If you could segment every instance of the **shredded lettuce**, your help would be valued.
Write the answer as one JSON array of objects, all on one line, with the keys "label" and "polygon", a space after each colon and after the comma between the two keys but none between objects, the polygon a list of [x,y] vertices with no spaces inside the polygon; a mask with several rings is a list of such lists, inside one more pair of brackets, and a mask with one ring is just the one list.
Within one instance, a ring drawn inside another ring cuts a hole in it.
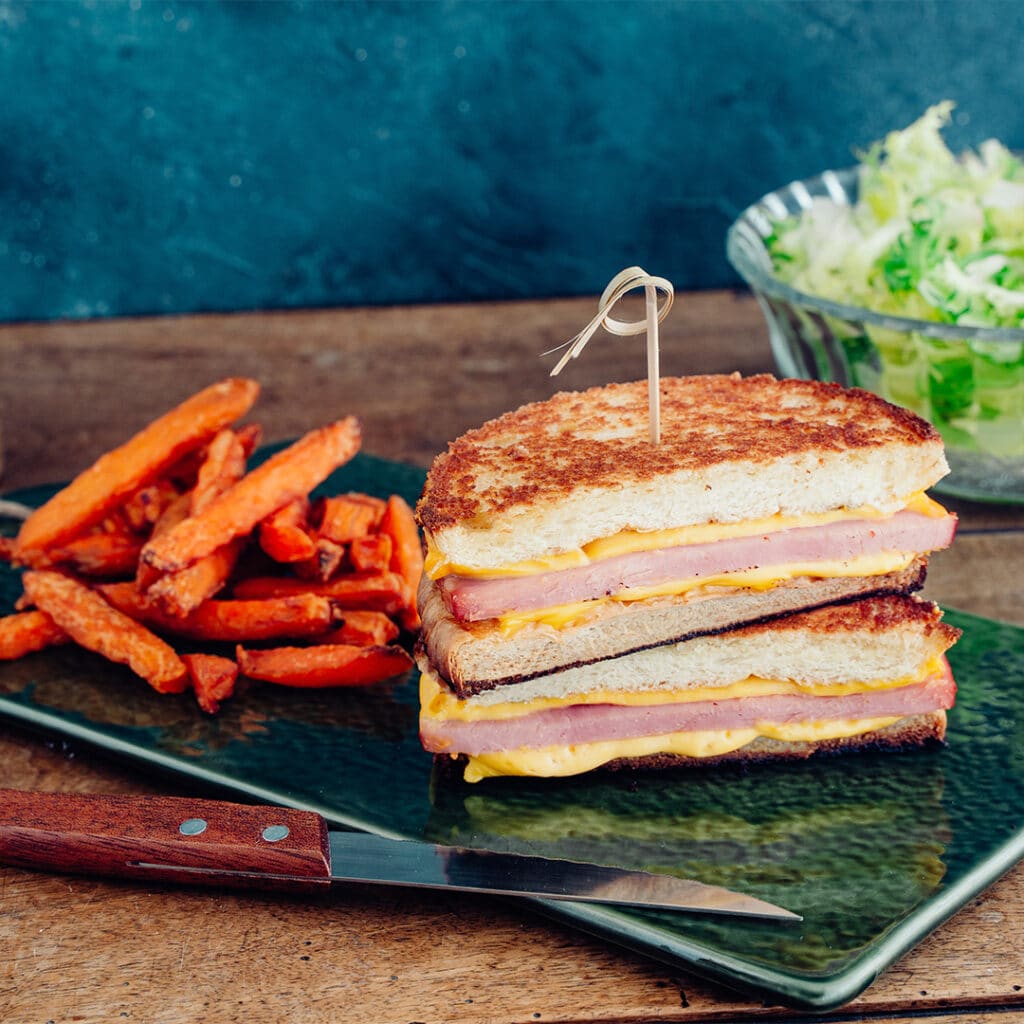
[{"label": "shredded lettuce", "polygon": [[903,130],[893,131],[860,155],[858,202],[850,207],[819,196],[801,215],[777,222],[767,244],[778,277],[805,293],[892,315],[967,326],[1024,328],[1024,164],[1000,142],[992,139],[958,157],[949,150],[941,134],[949,122],[954,103],[946,101],[929,108],[921,118]]}]

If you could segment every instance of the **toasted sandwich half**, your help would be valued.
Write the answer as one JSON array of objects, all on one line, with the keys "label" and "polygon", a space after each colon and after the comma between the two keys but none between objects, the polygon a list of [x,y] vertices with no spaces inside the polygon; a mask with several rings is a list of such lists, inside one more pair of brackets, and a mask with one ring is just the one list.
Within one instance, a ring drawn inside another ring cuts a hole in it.
[{"label": "toasted sandwich half", "polygon": [[787,758],[858,749],[902,749],[945,740],[946,710],[954,704],[956,688],[944,654],[960,634],[942,621],[938,607],[914,597],[890,596],[843,603],[571,668],[459,698],[421,650],[421,740],[428,751],[458,764],[469,783],[493,776],[567,776],[599,768],[656,767]]},{"label": "toasted sandwich half", "polygon": [[459,698],[715,633],[824,605],[876,595],[908,594],[922,587],[928,554],[951,543],[957,520],[923,492],[948,472],[940,437],[929,423],[866,392],[817,382],[720,375],[661,380],[661,444],[648,441],[647,381],[561,394],[506,414],[462,436],[434,461],[417,512],[427,543],[426,571],[420,592],[424,652],[431,671]]}]

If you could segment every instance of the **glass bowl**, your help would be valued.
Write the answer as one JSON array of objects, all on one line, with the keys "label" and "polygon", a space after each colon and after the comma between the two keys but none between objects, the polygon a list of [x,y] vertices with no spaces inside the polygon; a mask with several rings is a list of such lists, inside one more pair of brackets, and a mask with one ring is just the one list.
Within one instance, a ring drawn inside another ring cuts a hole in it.
[{"label": "glass bowl", "polygon": [[727,257],[757,298],[766,317],[774,359],[782,376],[824,380],[864,388],[911,410],[933,423],[944,439],[951,473],[934,488],[945,494],[975,500],[1024,504],[1024,329],[967,327],[892,316],[804,294],[777,279],[764,240],[778,220],[800,213],[817,197],[823,196],[849,206],[857,202],[858,168],[851,167],[793,183],[766,195],[742,213],[727,232]]}]

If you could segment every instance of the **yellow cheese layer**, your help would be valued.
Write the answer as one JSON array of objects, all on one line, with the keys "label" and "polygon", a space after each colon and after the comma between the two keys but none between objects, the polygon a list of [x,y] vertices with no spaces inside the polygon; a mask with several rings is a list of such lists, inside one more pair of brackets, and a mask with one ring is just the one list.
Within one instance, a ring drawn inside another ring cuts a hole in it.
[{"label": "yellow cheese layer", "polygon": [[529,700],[504,702],[482,706],[460,699],[443,685],[435,674],[427,670],[421,671],[420,686],[421,716],[435,722],[459,721],[464,722],[507,720],[546,710],[571,706],[606,704],[634,707],[780,695],[800,695],[816,697],[837,697],[869,691],[888,690],[919,683],[941,671],[941,659],[928,659],[914,674],[893,679],[839,683],[804,683],[791,680],[769,679],[753,676],[726,686],[632,691],[597,689],[585,693],[554,697],[539,697]]},{"label": "yellow cheese layer", "polygon": [[[818,514],[797,516],[776,515],[756,520],[728,524],[711,523],[654,531],[623,531],[611,537],[595,540],[582,547],[536,559],[481,569],[450,562],[442,554],[431,536],[426,534],[425,573],[434,580],[450,574],[491,578],[525,576],[575,567],[630,553],[687,545],[711,543],[732,538],[772,533],[786,529],[819,526],[838,521],[890,518],[866,505],[857,509],[841,509]],[[909,497],[905,510],[941,519],[947,514],[946,510],[922,491]]]},{"label": "yellow cheese layer", "polygon": [[559,629],[581,624],[610,602],[627,603],[659,597],[679,596],[704,587],[723,587],[767,590],[800,576],[819,578],[855,577],[880,575],[901,571],[909,566],[917,556],[913,553],[885,552],[845,560],[790,563],[665,583],[657,586],[630,588],[602,598],[504,614],[495,620],[504,637],[510,637],[529,624],[537,623]]},{"label": "yellow cheese layer", "polygon": [[518,776],[551,777],[581,774],[619,758],[635,758],[658,754],[672,754],[700,758],[722,755],[741,748],[761,737],[788,742],[816,742],[858,735],[886,727],[898,721],[898,717],[884,717],[810,722],[788,725],[760,723],[754,728],[670,733],[658,736],[605,741],[575,745],[561,745],[535,749],[523,748],[517,750],[470,756],[465,771],[465,780],[472,783],[493,776]]}]

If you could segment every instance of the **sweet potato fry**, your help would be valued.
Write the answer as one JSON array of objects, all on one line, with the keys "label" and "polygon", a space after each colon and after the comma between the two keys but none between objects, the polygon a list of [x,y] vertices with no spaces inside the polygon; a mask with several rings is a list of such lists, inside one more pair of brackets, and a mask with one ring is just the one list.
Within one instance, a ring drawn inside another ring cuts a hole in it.
[{"label": "sweet potato fry", "polygon": [[8,615],[0,618],[0,660],[14,660],[34,651],[38,651],[53,645],[67,643],[70,638],[46,612],[33,610]]},{"label": "sweet potato fry", "polygon": [[286,647],[251,651],[240,646],[235,650],[240,670],[245,676],[287,686],[316,688],[323,687],[368,685],[406,672],[413,663],[404,649],[396,646],[379,646],[365,647],[336,644],[302,648]]},{"label": "sweet potato fry", "polygon": [[[192,496],[190,491],[182,494],[168,506],[153,526],[150,537],[151,539],[169,531],[188,516],[191,506]],[[147,565],[141,558],[141,551],[136,570],[136,584],[144,591],[149,589],[162,575],[159,571]]]},{"label": "sweet potato fry", "polygon": [[309,433],[248,473],[233,487],[215,499],[199,514],[188,517],[171,530],[152,539],[143,550],[142,561],[161,572],[175,572],[224,545],[235,537],[247,534],[263,519],[292,500],[307,494],[339,466],[349,460],[358,450],[361,438],[358,421],[352,416]]},{"label": "sweet potato fry", "polygon": [[[195,485],[200,467],[207,457],[209,447],[203,446],[190,453],[166,471],[167,478],[182,485],[186,489],[190,489]],[[257,423],[248,423],[234,428],[234,432],[242,448],[246,460],[252,455],[262,439],[262,427]]]},{"label": "sweet potato fry", "polygon": [[245,458],[248,459],[259,445],[262,439],[263,433],[262,427],[257,423],[248,423],[234,429],[241,446]]},{"label": "sweet potato fry", "polygon": [[164,616],[155,602],[151,601],[137,583],[129,581],[111,583],[103,583],[96,586],[96,590],[106,602],[119,612],[137,621],[148,619],[158,620]]},{"label": "sweet potato fry", "polygon": [[315,541],[313,558],[303,563],[296,563],[295,568],[296,573],[303,578],[324,582],[330,579],[340,568],[345,556],[345,547],[323,537],[318,537]]},{"label": "sweet potato fry", "polygon": [[405,606],[407,599],[407,585],[404,579],[396,573],[388,571],[382,573],[341,575],[326,582],[281,577],[259,576],[239,581],[231,590],[235,599],[252,599],[278,597],[301,594],[313,594],[329,598],[333,604],[342,609],[364,609],[392,613],[397,612]]},{"label": "sweet potato fry", "polygon": [[198,654],[182,654],[182,659],[186,666],[198,704],[206,712],[212,715],[218,712],[222,701],[233,696],[239,672],[237,664],[229,658],[215,655]]},{"label": "sweet potato fry", "polygon": [[207,447],[205,459],[199,467],[195,486],[191,493],[190,515],[195,515],[203,511],[213,500],[231,487],[244,475],[246,468],[246,457],[242,443],[233,429],[227,428],[220,430]]},{"label": "sweet potato fry", "polygon": [[361,492],[348,492],[345,496],[347,500],[361,503],[370,506],[375,512],[375,528],[378,526],[386,507],[386,503],[385,499],[372,495]]},{"label": "sweet potato fry", "polygon": [[178,572],[157,577],[146,590],[146,596],[159,604],[166,613],[178,617],[187,616],[222,589],[236,564],[244,544],[244,538],[239,538]]},{"label": "sweet potato fry", "polygon": [[121,508],[116,508],[91,528],[91,532],[121,533],[122,534],[134,532],[134,528],[123,513]]},{"label": "sweet potato fry", "polygon": [[259,543],[264,552],[275,561],[283,563],[296,563],[306,561],[314,557],[316,550],[315,543],[307,528],[308,522],[309,503],[307,498],[301,497],[292,501],[266,518],[259,526]]},{"label": "sweet potato fry", "polygon": [[10,563],[14,560],[15,552],[15,541],[13,537],[0,536],[0,562],[6,562]]},{"label": "sweet potato fry", "polygon": [[380,514],[374,506],[353,496],[341,495],[323,499],[319,504],[320,518],[317,535],[340,545],[368,535],[380,519]]},{"label": "sweet potato fry", "polygon": [[317,643],[357,645],[358,646],[385,646],[398,638],[400,631],[397,625],[386,615],[380,612],[364,610],[351,610],[343,612],[344,619],[340,625],[326,634],[315,638]]},{"label": "sweet potato fry", "polygon": [[168,505],[153,525],[151,537],[156,537],[171,530],[188,516],[191,508],[192,496],[191,491],[181,494]]},{"label": "sweet potato fry", "polygon": [[168,479],[161,479],[140,488],[127,498],[116,511],[119,518],[126,528],[139,533],[148,532],[164,511],[180,494],[179,489]]},{"label": "sweet potato fry", "polygon": [[25,595],[39,610],[47,613],[75,642],[113,661],[127,665],[160,693],[182,692],[188,685],[185,665],[170,646],[142,625],[113,607],[97,593],[78,581],[53,571],[37,570],[24,573],[23,580]]},{"label": "sweet potato fry", "polygon": [[152,481],[186,453],[202,444],[224,426],[238,419],[250,408],[260,390],[257,381],[234,377],[213,385],[199,392],[153,422],[121,446],[105,454],[37,510],[22,524],[17,540],[17,560],[31,565],[44,551],[81,533],[89,526],[96,523],[137,489]]},{"label": "sweet potato fry", "polygon": [[246,600],[208,600],[185,617],[169,615],[132,583],[103,585],[97,589],[113,607],[161,632],[201,640],[233,642],[314,636],[328,631],[340,617],[331,601],[324,597],[306,593],[266,599]]},{"label": "sweet potato fry", "polygon": [[[159,601],[163,609],[172,615],[186,616],[221,590],[234,567],[244,544],[244,538],[237,538],[178,572],[162,575],[148,570],[145,564],[140,565],[137,580],[149,596]],[[160,522],[154,530],[154,537],[171,529],[188,515],[200,513],[215,499],[236,483],[245,474],[246,458],[242,442],[234,430],[225,428],[216,435],[207,447],[205,457],[198,469],[196,483],[189,495],[188,508],[176,506],[173,514]]]},{"label": "sweet potato fry", "polygon": [[390,537],[385,534],[375,534],[370,536],[354,539],[349,546],[349,559],[354,570],[358,572],[377,572],[389,570],[393,545]]},{"label": "sweet potato fry", "polygon": [[418,590],[424,562],[420,537],[412,509],[399,495],[393,495],[388,498],[386,509],[380,525],[380,532],[392,539],[391,570],[398,573],[406,581],[408,597],[405,609],[399,615],[400,622],[408,630],[413,631],[419,628],[420,620],[416,603]]},{"label": "sweet potato fry", "polygon": [[72,539],[62,546],[52,549],[47,556],[47,561],[55,565],[67,565],[83,575],[107,578],[119,576],[131,576],[134,572],[143,543],[142,539],[132,534],[112,532],[96,532]]}]

